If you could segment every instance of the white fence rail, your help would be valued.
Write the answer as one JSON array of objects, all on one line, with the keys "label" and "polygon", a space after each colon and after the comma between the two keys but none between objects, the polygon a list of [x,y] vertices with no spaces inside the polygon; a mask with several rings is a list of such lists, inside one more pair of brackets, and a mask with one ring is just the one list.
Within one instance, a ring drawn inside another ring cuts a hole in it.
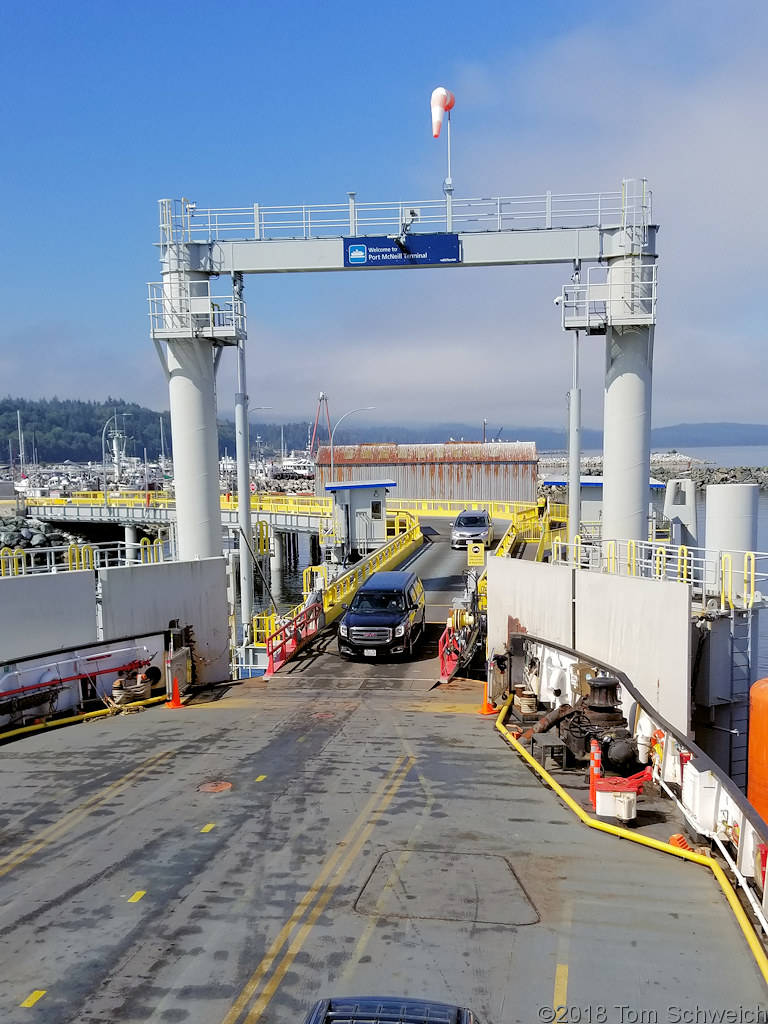
[{"label": "white fence rail", "polygon": [[247,207],[215,209],[197,209],[196,205],[185,200],[160,200],[161,243],[199,243],[217,240],[259,240],[399,234],[406,226],[413,233],[451,230],[462,232],[585,227],[618,227],[626,225],[628,219],[648,225],[652,216],[650,191],[646,190],[634,198],[621,191],[555,195],[550,192],[535,196],[425,200],[413,202],[392,201],[360,204],[353,193],[344,204],[263,207],[257,204]]}]

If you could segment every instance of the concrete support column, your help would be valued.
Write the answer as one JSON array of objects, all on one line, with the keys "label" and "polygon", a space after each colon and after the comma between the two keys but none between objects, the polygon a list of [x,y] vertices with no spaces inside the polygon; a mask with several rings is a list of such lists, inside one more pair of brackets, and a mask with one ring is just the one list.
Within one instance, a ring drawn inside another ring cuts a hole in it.
[{"label": "concrete support column", "polygon": [[271,589],[275,599],[281,596],[282,592],[283,575],[285,566],[285,536],[282,532],[272,531],[272,544],[270,552],[270,571]]},{"label": "concrete support column", "polygon": [[647,519],[649,506],[651,384],[653,327],[634,328],[608,328],[606,342],[606,368],[604,410],[604,438],[602,535],[604,539],[633,540],[647,540]]},{"label": "concrete support column", "polygon": [[138,535],[137,526],[125,526],[124,533],[124,537],[126,549],[126,564],[133,564],[138,561]]},{"label": "concrete support column", "polygon": [[167,340],[167,353],[177,521],[180,561],[223,556],[221,513],[218,477],[218,444],[214,379],[213,346],[209,340],[192,338]]},{"label": "concrete support column", "polygon": [[654,327],[639,323],[651,313],[649,284],[654,258],[636,253],[612,259],[607,276],[608,306],[611,325],[606,330],[606,373],[605,377],[603,495],[602,534],[604,539],[647,540],[647,521],[649,501],[651,404]]}]

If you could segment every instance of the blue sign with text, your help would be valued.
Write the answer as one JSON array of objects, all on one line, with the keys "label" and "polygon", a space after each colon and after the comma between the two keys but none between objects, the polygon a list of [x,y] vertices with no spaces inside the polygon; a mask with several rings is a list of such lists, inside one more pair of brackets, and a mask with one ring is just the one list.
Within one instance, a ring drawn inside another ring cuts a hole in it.
[{"label": "blue sign with text", "polygon": [[344,251],[344,267],[384,268],[389,267],[420,266],[435,266],[460,263],[460,249],[458,234],[406,234],[396,238],[385,236],[368,236],[343,239]]}]

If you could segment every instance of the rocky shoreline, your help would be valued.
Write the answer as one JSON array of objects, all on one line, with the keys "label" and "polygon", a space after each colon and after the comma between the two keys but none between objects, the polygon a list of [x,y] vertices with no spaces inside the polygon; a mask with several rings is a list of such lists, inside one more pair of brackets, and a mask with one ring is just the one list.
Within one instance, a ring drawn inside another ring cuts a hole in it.
[{"label": "rocky shoreline", "polygon": [[82,544],[83,540],[70,533],[61,530],[56,526],[33,517],[27,517],[14,514],[0,514],[0,549],[4,548],[29,550],[39,547],[59,547],[71,544]]},{"label": "rocky shoreline", "polygon": [[[695,482],[697,490],[703,490],[708,484],[756,483],[761,491],[768,491],[768,467],[743,466],[739,467],[718,467],[674,452],[661,454],[654,453],[651,457],[651,476],[657,480],[664,482],[674,478],[691,479]],[[550,475],[554,471],[567,471],[568,461],[566,456],[553,455],[539,457],[539,475]],[[588,456],[581,459],[581,476],[602,476],[603,462],[602,456]]]}]

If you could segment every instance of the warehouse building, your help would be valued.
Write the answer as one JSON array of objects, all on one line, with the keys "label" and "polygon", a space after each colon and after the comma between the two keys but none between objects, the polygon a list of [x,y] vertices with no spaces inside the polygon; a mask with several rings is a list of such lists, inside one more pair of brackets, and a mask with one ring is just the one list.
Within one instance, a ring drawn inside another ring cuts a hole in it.
[{"label": "warehouse building", "polygon": [[326,446],[320,448],[316,459],[315,492],[317,496],[326,496],[326,484],[331,481],[331,461],[335,480],[357,482],[389,478],[397,484],[392,496],[401,499],[476,501],[535,502],[537,497],[537,455],[535,442],[462,442],[407,444],[381,443]]}]

